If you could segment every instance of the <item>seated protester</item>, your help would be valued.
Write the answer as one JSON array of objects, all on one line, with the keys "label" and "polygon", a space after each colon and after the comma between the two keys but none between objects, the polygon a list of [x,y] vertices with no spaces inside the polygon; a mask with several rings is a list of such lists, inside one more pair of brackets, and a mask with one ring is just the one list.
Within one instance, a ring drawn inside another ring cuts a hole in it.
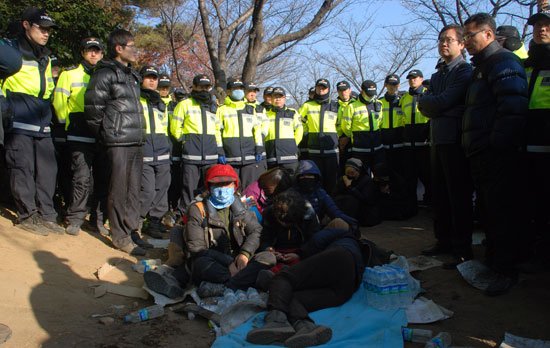
[{"label": "seated protester", "polygon": [[277,265],[269,270],[274,273],[278,273],[284,265],[292,266],[300,261],[300,257],[296,254],[296,250],[310,239],[312,235],[320,230],[320,224],[310,205],[306,203],[302,196],[297,192],[293,190],[289,190],[279,194],[273,198],[273,203],[265,209],[262,224],[263,228],[260,240],[260,246],[259,250],[269,250],[273,252],[277,260]]},{"label": "seated protester", "polygon": [[363,257],[362,249],[359,243],[350,232],[339,229],[326,229],[316,233],[297,253],[303,261],[295,265],[282,270],[269,283],[268,311],[264,318],[265,326],[248,331],[246,340],[254,344],[267,345],[276,342],[284,342],[285,347],[302,347],[319,345],[328,342],[332,336],[332,331],[329,327],[316,325],[307,313],[322,309],[341,305],[350,299],[361,283],[364,267],[369,256]]},{"label": "seated protester", "polygon": [[301,160],[296,178],[295,190],[301,194],[303,198],[311,204],[321,223],[327,215],[332,221],[324,227],[328,228],[341,228],[349,230],[350,224],[354,225],[358,222],[353,218],[344,214],[338,207],[333,200],[321,186],[322,176],[318,167],[312,160]]},{"label": "seated protester", "polygon": [[263,214],[263,210],[269,205],[269,200],[279,193],[286,190],[292,186],[292,178],[286,169],[278,167],[269,170],[262,173],[258,179],[243,190],[242,195],[244,196],[253,198],[260,213]]}]

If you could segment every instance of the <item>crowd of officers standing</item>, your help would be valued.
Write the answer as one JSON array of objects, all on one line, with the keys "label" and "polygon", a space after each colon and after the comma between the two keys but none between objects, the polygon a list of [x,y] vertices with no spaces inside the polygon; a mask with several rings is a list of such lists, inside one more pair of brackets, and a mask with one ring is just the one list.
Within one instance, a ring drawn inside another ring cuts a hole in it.
[{"label": "crowd of officers standing", "polygon": [[[475,190],[478,211],[487,231],[486,262],[502,275],[500,291],[514,284],[519,239],[533,226],[536,233],[548,233],[550,153],[550,48],[550,13],[545,6],[527,22],[533,26],[533,39],[528,55],[516,32],[509,27],[496,28],[494,20],[487,13],[471,16],[462,27],[453,24],[442,28],[437,45],[441,56],[430,82],[425,84],[421,70],[411,70],[406,77],[410,90],[400,93],[400,76],[391,73],[384,80],[385,93],[380,99],[375,81],[365,80],[356,95],[347,81],[337,82],[338,99],[330,99],[330,81],[320,78],[310,90],[310,99],[297,110],[286,106],[286,91],[281,87],[264,88],[262,104],[257,99],[258,85],[235,78],[228,79],[226,100],[217,100],[211,93],[213,83],[206,74],[195,75],[189,95],[179,88],[170,96],[171,78],[150,64],[135,72],[131,65],[136,62],[136,49],[132,33],[121,29],[114,30],[107,39],[107,48],[96,36],[82,39],[80,65],[63,70],[55,83],[47,41],[55,25],[43,9],[29,8],[22,13],[21,31],[15,38],[2,40],[1,85],[4,119],[14,118],[7,126],[4,150],[5,160],[20,228],[43,236],[51,232],[77,235],[89,211],[91,226],[103,234],[109,234],[104,225],[108,221],[114,247],[136,255],[144,255],[147,244],[139,236],[140,229],[154,237],[162,237],[162,219],[170,210],[181,217],[202,186],[206,170],[215,163],[230,164],[237,172],[243,188],[254,182],[266,169],[281,166],[295,172],[299,159],[313,159],[322,173],[324,190],[331,193],[343,172],[346,159],[360,159],[365,173],[371,173],[376,165],[383,162],[406,183],[407,196],[416,215],[418,180],[425,186],[424,203],[434,206],[434,228],[438,243],[424,254],[452,253],[457,263],[472,258],[472,194]],[[58,187],[65,187],[65,213],[61,226],[53,203],[57,174]],[[506,49],[507,32],[518,55]],[[472,57],[472,65],[463,60],[464,47]],[[56,153],[51,130],[58,130],[53,137],[59,145]],[[65,172],[63,163],[68,163],[71,169]]]}]

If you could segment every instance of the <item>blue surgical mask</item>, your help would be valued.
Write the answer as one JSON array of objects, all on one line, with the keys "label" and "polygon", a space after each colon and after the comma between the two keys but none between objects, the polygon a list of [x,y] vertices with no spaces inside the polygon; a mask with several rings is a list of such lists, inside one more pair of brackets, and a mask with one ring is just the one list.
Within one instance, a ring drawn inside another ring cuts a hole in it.
[{"label": "blue surgical mask", "polygon": [[235,190],[234,187],[213,187],[211,190],[209,200],[213,206],[217,209],[222,209],[229,206],[233,203]]},{"label": "blue surgical mask", "polygon": [[235,100],[241,100],[243,99],[245,95],[244,90],[237,89],[232,91],[232,99]]}]

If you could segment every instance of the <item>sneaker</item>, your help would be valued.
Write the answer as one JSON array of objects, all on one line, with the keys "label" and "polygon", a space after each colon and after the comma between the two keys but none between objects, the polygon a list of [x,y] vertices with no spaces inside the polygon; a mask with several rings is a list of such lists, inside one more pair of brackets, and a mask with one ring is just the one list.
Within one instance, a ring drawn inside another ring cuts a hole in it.
[{"label": "sneaker", "polygon": [[135,243],[131,242],[123,246],[119,247],[117,247],[118,249],[127,253],[134,256],[145,256],[146,254],[146,250],[138,246]]},{"label": "sneaker", "polygon": [[131,238],[134,243],[138,246],[145,249],[152,249],[154,246],[151,244],[144,241],[136,231],[132,231],[134,232],[131,232]]},{"label": "sneaker", "polygon": [[206,281],[202,281],[199,286],[197,290],[197,294],[202,298],[221,296],[223,296],[224,292],[226,288],[224,284],[218,283],[214,283]]},{"label": "sneaker", "polygon": [[170,275],[157,273],[156,271],[148,271],[144,273],[144,281],[148,288],[156,292],[166,296],[170,298],[175,298],[183,296],[184,292],[179,283],[175,278]]},{"label": "sneaker", "polygon": [[73,235],[75,236],[79,234],[80,230],[80,225],[72,224],[70,224],[66,227],[65,232],[66,234]]},{"label": "sneaker", "polygon": [[42,226],[43,226],[51,232],[53,232],[57,234],[65,234],[65,229],[63,228],[55,222],[45,220],[40,216],[38,216],[38,220]]},{"label": "sneaker", "polygon": [[41,224],[40,224],[38,219],[37,218],[37,214],[36,214],[24,219],[19,221],[16,225],[18,227],[24,230],[38,235],[47,236],[49,235],[49,231]]},{"label": "sneaker", "polygon": [[307,319],[296,321],[293,326],[297,333],[284,341],[284,346],[294,348],[302,348],[320,345],[328,342],[332,337],[332,331],[329,327],[318,325]]},{"label": "sneaker", "polygon": [[295,328],[288,322],[286,314],[284,312],[277,310],[272,310],[267,312],[264,318],[265,324],[263,327],[254,329],[248,332],[246,340],[251,343],[261,345],[269,345],[275,343],[286,342],[286,340],[296,334]]}]

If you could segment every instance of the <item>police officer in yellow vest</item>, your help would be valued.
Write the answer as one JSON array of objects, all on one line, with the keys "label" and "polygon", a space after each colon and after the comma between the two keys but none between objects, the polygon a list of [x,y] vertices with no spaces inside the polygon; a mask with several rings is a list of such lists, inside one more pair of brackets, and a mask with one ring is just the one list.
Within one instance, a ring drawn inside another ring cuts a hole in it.
[{"label": "police officer in yellow vest", "polygon": [[308,155],[309,159],[314,161],[319,168],[323,178],[323,188],[328,192],[332,192],[337,180],[339,168],[339,155],[337,125],[338,120],[337,115],[339,104],[335,101],[330,99],[330,82],[326,79],[322,78],[316,81],[314,99],[303,104],[298,111],[302,118],[304,129],[304,134],[307,134],[307,141]]},{"label": "police officer in yellow vest", "polygon": [[[269,120],[266,115],[266,110],[264,105],[260,104],[256,97],[259,90],[258,86],[253,82],[247,82],[244,86],[245,95],[245,99],[246,104],[253,106],[255,109],[258,120],[262,125],[262,138],[265,145],[265,138],[267,134],[269,127]],[[260,174],[267,170],[268,167],[265,150],[262,154],[262,159],[259,165],[259,170]]]},{"label": "police officer in yellow vest", "polygon": [[[154,66],[148,65],[139,70],[142,78],[140,101],[142,105],[146,124],[146,141],[143,147],[143,168],[141,184],[140,201],[141,210],[140,215],[143,227],[141,232],[146,233],[155,238],[162,238],[162,230],[161,220],[168,211],[168,191],[171,180],[171,175],[170,171],[171,161],[170,153],[171,145],[168,135],[168,128],[169,120],[165,102],[157,90],[159,79],[159,72]],[[148,224],[143,223],[148,217]],[[141,246],[138,241],[134,240],[135,243]]]},{"label": "police officer in yellow vest", "polygon": [[226,163],[220,129],[220,123],[216,116],[218,105],[213,101],[209,91],[212,86],[210,78],[204,74],[194,76],[190,98],[180,101],[174,110],[172,119],[170,123],[170,132],[182,147],[182,195],[178,210],[183,214],[195,196],[195,192],[203,182],[206,172],[210,166],[219,162]]},{"label": "police officer in yellow vest", "polygon": [[354,99],[351,96],[351,88],[350,84],[346,81],[341,81],[336,84],[338,95],[337,101],[339,105],[337,117],[338,121],[337,127],[337,131],[339,138],[339,146],[340,156],[339,160],[340,164],[340,174],[343,174],[345,171],[345,164],[347,160],[350,156],[351,147],[350,138],[343,133],[341,127],[341,123],[344,110]]},{"label": "police officer in yellow vest", "polygon": [[[409,84],[409,91],[400,99],[400,105],[404,118],[404,164],[405,178],[408,187],[409,197],[412,201],[417,202],[417,183],[419,178],[424,186],[425,190],[423,199],[425,204],[429,204],[431,195],[429,136],[429,118],[422,115],[418,108],[418,101],[421,94],[425,92],[426,88],[422,85],[423,79],[423,75],[421,71],[416,69],[410,71],[407,77]],[[414,204],[415,208],[418,205]]]},{"label": "police officer in yellow vest", "polygon": [[235,170],[239,176],[242,187],[246,187],[250,184],[254,182],[265,169],[260,167],[263,156],[264,149],[261,120],[256,115],[256,111],[254,107],[245,103],[244,94],[244,83],[239,79],[229,79],[227,86],[229,95],[226,99],[225,104],[218,108],[217,117],[221,123],[223,146],[227,161]]},{"label": "police officer in yellow vest", "polygon": [[303,132],[303,126],[298,112],[294,109],[286,107],[286,91],[281,87],[276,87],[273,89],[272,100],[273,106],[267,113],[267,117],[269,121],[269,126],[267,135],[265,139],[265,145],[267,156],[267,160],[269,168],[273,168],[278,166],[287,168],[292,174],[296,171],[298,164],[298,157],[299,151],[297,147],[302,138]]},{"label": "police officer in yellow vest", "polygon": [[[53,97],[53,104],[58,122],[65,126],[71,158],[72,177],[71,182],[72,190],[66,217],[67,222],[66,233],[72,235],[77,235],[87,214],[87,206],[90,192],[94,191],[94,202],[101,202],[94,215],[95,221],[91,221],[92,226],[105,233],[102,209],[106,205],[108,168],[105,153],[96,142],[96,138],[87,126],[84,116],[84,95],[91,75],[95,66],[103,57],[103,44],[97,37],[89,37],[82,40],[81,45],[81,51],[82,61],[78,66],[67,69],[60,74]],[[92,171],[93,166],[94,189],[90,188]]]},{"label": "police officer in yellow vest", "polygon": [[36,8],[27,8],[22,15],[22,24],[24,31],[13,41],[5,41],[22,53],[22,67],[17,73],[1,81],[2,92],[13,111],[13,128],[7,136],[5,146],[5,156],[11,189],[17,209],[19,227],[30,232],[41,235],[48,235],[49,232],[64,233],[65,230],[56,223],[57,214],[54,208],[52,199],[54,194],[57,170],[54,148],[50,134],[50,124],[52,116],[50,105],[50,97],[55,87],[51,72],[50,51],[45,46],[52,30],[56,27],[51,18],[44,10]]},{"label": "police officer in yellow vest", "polygon": [[503,25],[505,26],[499,26],[495,34],[496,40],[501,46],[511,51],[516,54],[519,58],[523,60],[528,57],[528,52],[524,44],[521,40],[519,32],[517,28],[513,26]]},{"label": "police officer in yellow vest", "polygon": [[529,221],[533,221],[536,237],[543,241],[538,245],[543,246],[536,252],[547,255],[546,247],[550,241],[549,215],[550,203],[550,82],[550,6],[546,3],[539,5],[539,12],[529,18],[528,24],[533,26],[533,44],[529,51],[529,56],[525,62],[526,71],[529,83],[529,109],[527,113],[526,142],[526,170],[528,177],[524,179],[528,184],[528,194],[527,209]]},{"label": "police officer in yellow vest", "polygon": [[384,161],[384,151],[381,139],[380,123],[382,116],[382,102],[376,98],[377,88],[375,81],[367,80],[361,84],[361,93],[357,99],[349,104],[344,110],[342,120],[342,130],[345,135],[351,138],[351,157],[361,159],[364,168],[372,170],[375,165]]},{"label": "police officer in yellow vest", "polygon": [[400,77],[396,74],[391,74],[386,76],[384,85],[386,89],[386,93],[380,100],[383,106],[382,112],[381,135],[386,154],[386,162],[389,167],[404,178],[403,159],[403,142],[404,120],[401,108],[399,105],[401,97],[399,93],[400,83]]},{"label": "police officer in yellow vest", "polygon": [[158,80],[158,85],[157,89],[163,102],[164,102],[167,107],[172,100],[170,93],[171,81],[169,75],[165,73],[163,73],[159,75]]}]

